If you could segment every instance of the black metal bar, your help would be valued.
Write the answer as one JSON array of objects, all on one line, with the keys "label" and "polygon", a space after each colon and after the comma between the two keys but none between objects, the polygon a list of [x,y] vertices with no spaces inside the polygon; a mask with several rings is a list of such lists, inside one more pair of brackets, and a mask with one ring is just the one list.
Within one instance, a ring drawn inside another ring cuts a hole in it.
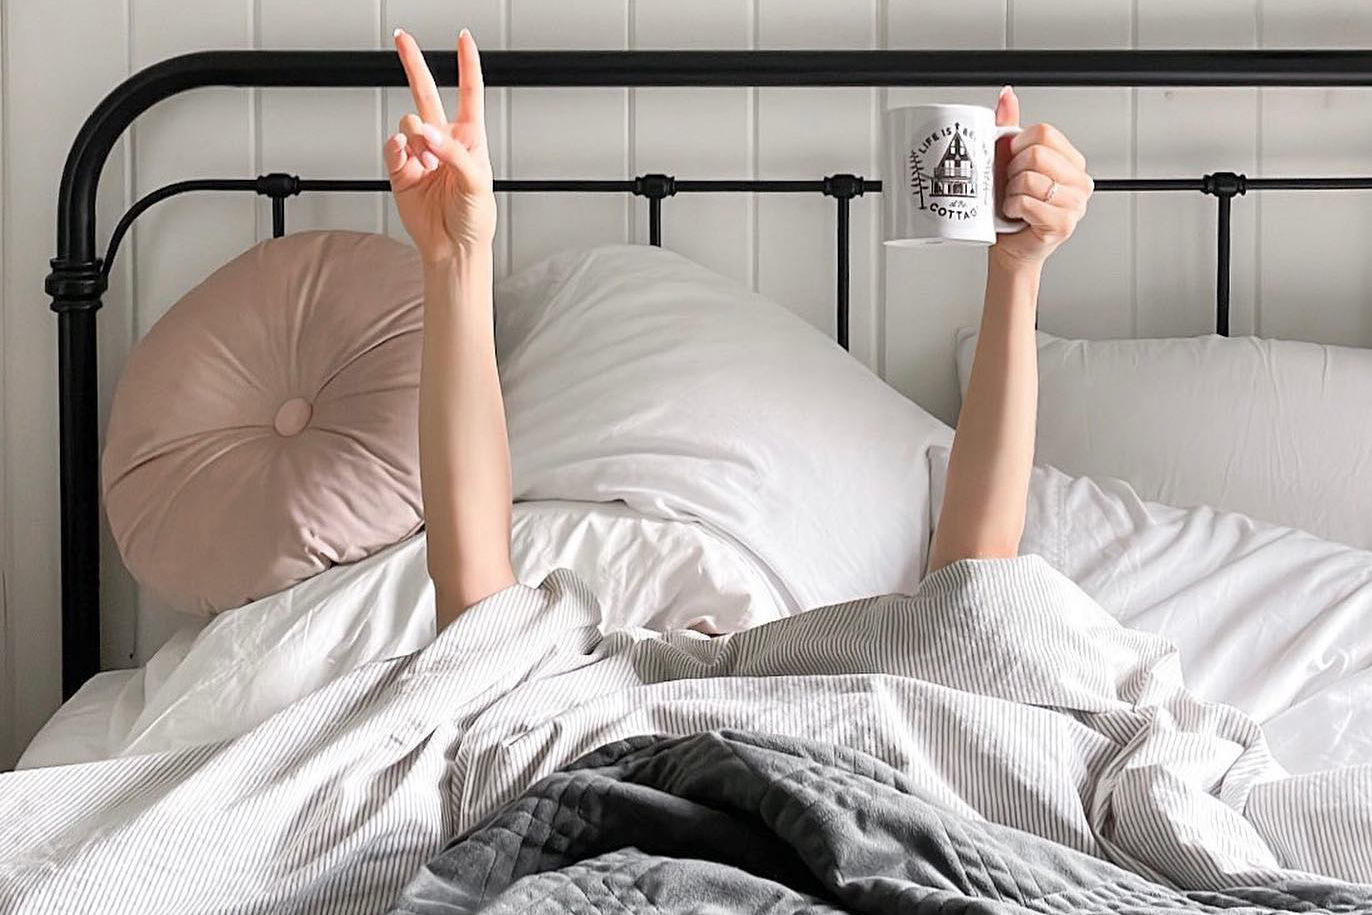
[{"label": "black metal bar", "polygon": [[657,173],[651,173],[636,177],[632,183],[632,194],[647,197],[649,204],[649,244],[661,247],[661,203],[664,198],[675,194],[677,190],[677,182],[673,176]]},{"label": "black metal bar", "polygon": [[843,349],[849,350],[849,297],[850,287],[849,220],[850,215],[849,198],[840,196],[836,200],[837,211],[836,218],[837,271],[836,312],[836,340]]},{"label": "black metal bar", "polygon": [[654,197],[649,199],[649,245],[661,247],[661,198]]},{"label": "black metal bar", "polygon": [[1247,190],[1262,189],[1268,190],[1277,189],[1306,190],[1347,190],[1372,188],[1372,177],[1320,177],[1298,178],[1244,178]]},{"label": "black metal bar", "polygon": [[1218,210],[1217,215],[1216,305],[1216,333],[1223,336],[1229,336],[1230,300],[1230,222],[1232,195],[1225,194],[1217,197]]},{"label": "black metal bar", "polygon": [[[1372,52],[1360,50],[1144,51],[1029,50],[1019,51],[867,51],[491,51],[482,56],[485,79],[489,86],[963,86],[1012,84],[1047,86],[1372,86]],[[94,201],[96,184],[112,146],[133,119],[159,101],[180,92],[203,86],[403,86],[406,81],[394,53],[389,51],[204,51],[170,58],[130,76],[98,105],[81,129],[68,157],[61,184],[58,219],[59,255],[71,258],[94,257]],[[446,51],[425,53],[437,81],[444,86],[457,82],[456,54]]]},{"label": "black metal bar", "polygon": [[70,698],[88,678],[100,671],[99,598],[99,500],[98,475],[90,471],[98,465],[97,405],[98,401],[95,322],[96,308],[59,312],[59,403],[60,425],[65,432],[60,441],[60,490],[62,618],[61,625],[63,652],[62,699]]},{"label": "black metal bar", "polygon": [[272,219],[272,234],[274,238],[280,238],[284,236],[285,232],[285,198],[277,196],[271,197]]},{"label": "black metal bar", "polygon": [[[152,191],[136,202],[121,218],[111,234],[100,271],[108,278],[121,241],[136,218],[155,204],[169,197],[193,191],[253,191],[273,197],[273,235],[284,233],[284,223],[278,223],[275,211],[281,194],[308,192],[389,192],[387,179],[304,179],[278,173],[254,179],[193,179],[172,183]],[[715,179],[672,179],[672,193],[825,193],[824,180]],[[598,193],[635,193],[639,179],[501,179],[494,182],[496,192]],[[1245,178],[1247,190],[1345,190],[1372,189],[1372,176]],[[1152,178],[1096,179],[1095,190],[1103,192],[1206,192],[1206,177],[1189,178]],[[649,222],[650,243],[661,245],[660,206],[650,195]],[[862,193],[881,192],[881,180],[862,179]],[[288,190],[281,190],[270,182],[276,178],[291,182]]]},{"label": "black metal bar", "polygon": [[864,193],[868,183],[859,176],[843,173],[825,177],[822,182],[822,192],[836,200],[836,340],[846,351],[849,347],[850,313],[850,200]]},{"label": "black metal bar", "polygon": [[1248,179],[1244,175],[1231,172],[1215,172],[1202,177],[1202,189],[1204,193],[1216,196],[1218,202],[1217,221],[1216,298],[1216,333],[1225,336],[1229,336],[1230,318],[1230,222],[1232,198],[1244,194],[1248,187]]},{"label": "black metal bar", "polygon": [[1203,190],[1203,178],[1126,178],[1124,179],[1095,179],[1094,186],[1095,191],[1112,192],[1159,191],[1189,191],[1198,192]]},{"label": "black metal bar", "polygon": [[101,273],[108,278],[121,241],[136,218],[156,203],[173,196],[192,191],[229,191],[254,190],[256,182],[252,179],[191,179],[166,185],[147,194],[134,203],[119,220],[111,234],[102,263]]}]

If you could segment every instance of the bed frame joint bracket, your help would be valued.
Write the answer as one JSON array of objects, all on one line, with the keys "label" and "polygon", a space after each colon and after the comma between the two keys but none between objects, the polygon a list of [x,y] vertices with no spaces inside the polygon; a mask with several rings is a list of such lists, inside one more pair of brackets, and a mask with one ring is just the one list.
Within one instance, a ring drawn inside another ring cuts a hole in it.
[{"label": "bed frame joint bracket", "polygon": [[828,176],[823,179],[823,195],[843,199],[850,199],[864,194],[868,183],[862,177],[846,173],[842,173]]},{"label": "bed frame joint bracket", "polygon": [[1202,177],[1202,189],[1203,193],[1219,197],[1232,197],[1245,194],[1247,189],[1247,175],[1230,172],[1215,172]]},{"label": "bed frame joint bracket", "polygon": [[285,173],[269,173],[257,177],[255,181],[255,190],[257,194],[276,199],[281,199],[301,193],[299,176]]},{"label": "bed frame joint bracket", "polygon": [[44,289],[52,298],[51,310],[59,314],[76,311],[95,311],[101,307],[101,297],[107,288],[106,277],[102,270],[102,263],[99,258],[89,261],[68,261],[58,258],[50,260],[51,272],[45,279]]},{"label": "bed frame joint bracket", "polygon": [[633,189],[633,195],[659,200],[677,193],[675,176],[658,173],[650,173],[634,178]]}]

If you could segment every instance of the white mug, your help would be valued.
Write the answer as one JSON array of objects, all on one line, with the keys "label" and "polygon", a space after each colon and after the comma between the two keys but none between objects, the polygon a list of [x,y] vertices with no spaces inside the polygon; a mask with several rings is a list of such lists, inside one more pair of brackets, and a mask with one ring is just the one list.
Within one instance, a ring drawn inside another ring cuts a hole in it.
[{"label": "white mug", "polygon": [[991,245],[999,233],[1017,232],[1026,226],[1022,220],[1006,220],[1000,213],[1001,200],[995,194],[995,141],[1021,132],[1018,126],[997,126],[993,109],[968,104],[932,104],[889,109],[886,114],[886,166],[883,178],[886,244],[896,246],[947,244]]}]

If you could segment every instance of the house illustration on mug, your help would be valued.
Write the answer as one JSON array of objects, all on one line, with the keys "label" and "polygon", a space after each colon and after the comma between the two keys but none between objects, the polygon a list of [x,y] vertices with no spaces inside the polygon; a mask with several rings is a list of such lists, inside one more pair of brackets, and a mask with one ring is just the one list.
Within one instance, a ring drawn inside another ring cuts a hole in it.
[{"label": "house illustration on mug", "polygon": [[946,150],[932,172],[930,196],[962,197],[977,197],[976,184],[976,171],[973,161],[966,148],[959,128],[955,127],[951,140]]}]

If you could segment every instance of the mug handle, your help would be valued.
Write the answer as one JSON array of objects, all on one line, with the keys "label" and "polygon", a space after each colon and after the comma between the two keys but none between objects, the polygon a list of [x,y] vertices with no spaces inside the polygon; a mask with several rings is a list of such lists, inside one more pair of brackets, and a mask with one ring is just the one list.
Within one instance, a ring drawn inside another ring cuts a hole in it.
[{"label": "mug handle", "polygon": [[[1023,219],[1007,219],[1002,214],[1003,193],[993,201],[994,231],[999,234],[1006,234],[1015,233],[1026,228],[1028,224]],[[996,127],[995,141],[997,146],[1001,139],[1017,135],[1022,132],[1022,128],[1014,125],[1002,125]]]}]

